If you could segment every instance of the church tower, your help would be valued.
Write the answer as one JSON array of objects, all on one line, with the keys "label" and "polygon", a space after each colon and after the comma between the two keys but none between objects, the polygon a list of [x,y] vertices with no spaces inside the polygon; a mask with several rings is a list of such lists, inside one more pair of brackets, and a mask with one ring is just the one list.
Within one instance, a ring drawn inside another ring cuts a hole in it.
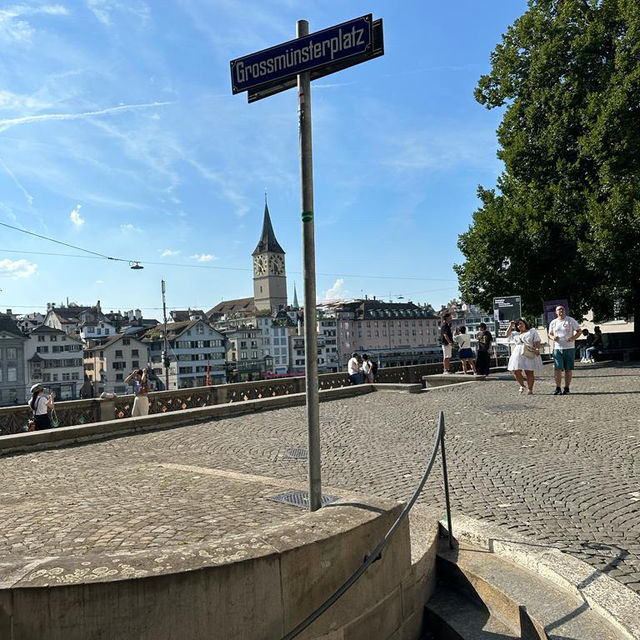
[{"label": "church tower", "polygon": [[285,261],[285,253],[276,239],[271,222],[267,203],[265,198],[264,220],[260,239],[252,255],[253,260],[254,303],[257,311],[275,311],[287,307],[287,295]]}]

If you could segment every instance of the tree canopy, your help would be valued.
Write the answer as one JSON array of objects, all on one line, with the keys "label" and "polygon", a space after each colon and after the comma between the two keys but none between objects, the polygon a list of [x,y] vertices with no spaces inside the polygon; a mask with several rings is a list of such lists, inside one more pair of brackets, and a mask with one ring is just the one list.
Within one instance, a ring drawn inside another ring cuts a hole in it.
[{"label": "tree canopy", "polygon": [[504,169],[495,189],[478,188],[481,207],[475,212],[470,229],[459,237],[458,245],[466,261],[455,267],[463,300],[491,309],[493,296],[521,294],[525,313],[539,315],[543,299],[569,298],[573,314],[579,315],[591,308],[599,315],[611,316],[614,303],[620,303],[623,313],[640,314],[640,2],[636,0],[529,0],[528,10],[510,26],[491,55],[491,72],[481,77],[474,94],[477,101],[489,109],[505,108],[497,133]]}]

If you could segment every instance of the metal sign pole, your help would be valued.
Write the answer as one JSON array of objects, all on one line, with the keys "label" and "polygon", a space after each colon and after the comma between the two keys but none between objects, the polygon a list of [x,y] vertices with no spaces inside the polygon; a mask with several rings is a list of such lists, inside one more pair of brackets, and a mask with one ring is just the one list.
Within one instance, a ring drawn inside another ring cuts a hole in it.
[{"label": "metal sign pole", "polygon": [[[306,384],[306,400],[308,436],[309,511],[315,511],[321,507],[321,478],[317,349],[316,310],[315,243],[314,237],[313,182],[310,75],[308,71],[297,75],[299,102],[298,110],[301,172],[303,255],[304,285],[305,362]],[[305,20],[298,20],[297,25],[297,38],[309,35],[309,23]]]}]

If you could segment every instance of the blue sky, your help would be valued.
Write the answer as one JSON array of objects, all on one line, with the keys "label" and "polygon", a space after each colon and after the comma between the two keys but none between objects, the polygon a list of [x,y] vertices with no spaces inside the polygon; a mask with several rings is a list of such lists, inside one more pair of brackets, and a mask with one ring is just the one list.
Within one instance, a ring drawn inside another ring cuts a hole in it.
[{"label": "blue sky", "polygon": [[277,238],[286,252],[290,299],[295,281],[301,299],[302,271],[297,100],[295,89],[249,105],[245,94],[231,95],[229,60],[294,38],[297,19],[307,19],[313,32],[370,12],[384,21],[385,56],[313,82],[312,92],[316,247],[318,299],[400,296],[437,307],[458,294],[453,264],[462,260],[455,243],[477,207],[476,186],[493,186],[502,166],[496,158],[495,130],[502,114],[484,109],[472,97],[479,76],[488,70],[490,53],[510,23],[527,9],[524,0],[460,0],[456,3],[262,0],[90,0],[57,3],[26,0],[0,7],[0,222],[107,255],[141,262],[145,270],[132,271],[126,262],[109,261],[81,252],[0,226],[0,309],[12,308],[17,313],[44,309],[48,301],[92,304],[100,298],[104,310],[142,308],[146,317],[160,317],[162,279],[166,279],[169,308],[209,308],[221,300],[252,295],[251,256],[261,229],[265,189]]}]

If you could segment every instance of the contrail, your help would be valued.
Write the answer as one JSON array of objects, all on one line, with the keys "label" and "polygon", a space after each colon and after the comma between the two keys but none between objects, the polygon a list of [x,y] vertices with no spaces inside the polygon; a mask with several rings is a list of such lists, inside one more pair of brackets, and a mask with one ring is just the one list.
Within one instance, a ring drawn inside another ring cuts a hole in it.
[{"label": "contrail", "polygon": [[95,116],[108,115],[122,111],[126,111],[136,109],[150,108],[174,104],[171,102],[156,102],[152,103],[133,104],[107,108],[95,111],[77,113],[43,114],[10,119],[0,120],[0,133],[16,125],[28,124],[33,122],[55,120],[67,120],[80,119]]},{"label": "contrail", "polygon": [[11,178],[24,195],[29,205],[32,205],[34,198],[25,188],[20,182],[15,175],[4,162],[0,157],[0,165],[6,172]]}]

